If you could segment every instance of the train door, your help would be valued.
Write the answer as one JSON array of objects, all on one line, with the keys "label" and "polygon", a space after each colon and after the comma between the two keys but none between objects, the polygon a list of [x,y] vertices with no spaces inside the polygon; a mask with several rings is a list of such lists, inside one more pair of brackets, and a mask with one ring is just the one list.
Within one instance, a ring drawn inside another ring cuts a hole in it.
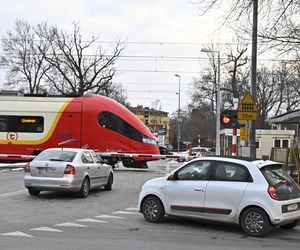
[{"label": "train door", "polygon": [[56,146],[60,147],[69,147],[82,148],[82,103],[73,101],[73,102],[69,103],[63,112],[61,112],[59,121],[53,134],[51,139],[54,139]]}]

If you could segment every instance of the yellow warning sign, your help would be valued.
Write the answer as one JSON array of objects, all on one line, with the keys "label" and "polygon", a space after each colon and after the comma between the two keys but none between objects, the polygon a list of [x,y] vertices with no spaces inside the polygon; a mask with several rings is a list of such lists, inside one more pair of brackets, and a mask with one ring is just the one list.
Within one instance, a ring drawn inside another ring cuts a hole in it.
[{"label": "yellow warning sign", "polygon": [[[240,128],[240,140],[242,141],[246,141],[247,136],[246,132],[246,128],[242,127],[244,128]],[[250,128],[248,128],[248,141],[250,141]]]},{"label": "yellow warning sign", "polygon": [[249,92],[247,92],[240,103],[239,104],[237,111],[248,112],[257,112],[259,111],[255,101],[254,100],[252,96]]},{"label": "yellow warning sign", "polygon": [[257,120],[257,112],[250,112],[238,111],[237,114],[237,119],[240,120]]},{"label": "yellow warning sign", "polygon": [[249,92],[247,93],[246,93],[242,100],[239,104],[237,111],[237,117],[239,121],[245,120],[248,121],[253,121],[257,120],[258,108],[253,98]]}]

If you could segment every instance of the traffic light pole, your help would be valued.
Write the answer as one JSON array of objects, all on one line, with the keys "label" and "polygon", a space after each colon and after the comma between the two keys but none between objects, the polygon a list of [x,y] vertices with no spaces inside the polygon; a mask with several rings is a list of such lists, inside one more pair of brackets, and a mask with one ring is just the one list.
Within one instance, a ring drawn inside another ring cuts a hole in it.
[{"label": "traffic light pole", "polygon": [[217,92],[216,109],[216,155],[220,155],[220,105],[221,107],[220,102],[221,97],[220,88],[220,53],[218,50],[218,73],[217,88]]}]

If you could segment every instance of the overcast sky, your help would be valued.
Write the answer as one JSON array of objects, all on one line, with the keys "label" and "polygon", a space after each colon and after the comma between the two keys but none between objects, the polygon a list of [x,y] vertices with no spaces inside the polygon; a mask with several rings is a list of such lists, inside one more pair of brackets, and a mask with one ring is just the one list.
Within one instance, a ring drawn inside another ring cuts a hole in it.
[{"label": "overcast sky", "polygon": [[[47,21],[50,25],[54,25],[71,32],[73,21],[79,21],[82,33],[87,40],[95,35],[100,36],[100,41],[111,42],[120,39],[127,42],[126,48],[117,64],[118,71],[114,81],[122,84],[127,89],[128,101],[134,106],[139,104],[150,107],[158,100],[156,108],[160,106],[163,111],[172,112],[178,110],[178,94],[179,78],[174,76],[176,74],[180,75],[181,85],[181,108],[185,107],[189,99],[188,91],[193,78],[198,76],[200,71],[207,63],[207,55],[200,52],[201,48],[215,42],[221,43],[228,42],[222,35],[222,31],[216,31],[219,24],[222,11],[216,11],[209,15],[201,17],[197,6],[188,0],[92,0],[0,0],[0,34],[1,38],[8,30],[13,29],[16,18],[24,20],[34,25]],[[0,74],[3,81],[3,68]],[[102,44],[107,47],[107,42]]]}]

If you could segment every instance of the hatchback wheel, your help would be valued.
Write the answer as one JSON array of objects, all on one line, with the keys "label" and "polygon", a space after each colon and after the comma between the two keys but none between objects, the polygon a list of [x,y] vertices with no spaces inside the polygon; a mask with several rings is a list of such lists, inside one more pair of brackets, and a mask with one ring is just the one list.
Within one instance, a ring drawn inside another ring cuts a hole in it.
[{"label": "hatchback wheel", "polygon": [[280,228],[285,229],[292,229],[298,225],[298,220],[296,220],[288,224],[282,225],[281,224]]},{"label": "hatchback wheel", "polygon": [[258,208],[249,208],[244,211],[242,215],[240,224],[246,234],[251,235],[249,236],[261,237],[267,234],[272,228],[268,215],[262,209]]},{"label": "hatchback wheel", "polygon": [[162,203],[158,198],[154,196],[149,196],[151,197],[146,198],[142,205],[142,212],[144,217],[148,222],[155,223],[161,222],[164,216],[165,211]]},{"label": "hatchback wheel", "polygon": [[32,188],[28,188],[28,191],[30,195],[35,196],[39,195],[40,191],[41,190],[37,190]]},{"label": "hatchback wheel", "polygon": [[110,174],[108,180],[107,184],[104,186],[104,190],[108,191],[112,190],[113,178],[112,174]]},{"label": "hatchback wheel", "polygon": [[78,192],[78,196],[81,198],[86,198],[88,196],[90,189],[90,183],[87,177],[83,179],[82,185],[80,191]]}]

